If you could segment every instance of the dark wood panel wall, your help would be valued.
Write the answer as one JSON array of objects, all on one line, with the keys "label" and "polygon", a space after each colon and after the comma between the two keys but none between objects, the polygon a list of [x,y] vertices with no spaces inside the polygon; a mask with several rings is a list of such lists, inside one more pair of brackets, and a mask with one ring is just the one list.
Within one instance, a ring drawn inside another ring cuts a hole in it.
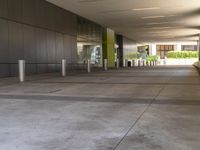
[{"label": "dark wood panel wall", "polygon": [[123,36],[118,34],[116,36],[116,42],[119,47],[118,48],[118,52],[117,53],[119,61],[120,68],[121,67],[123,67],[123,62],[124,54],[123,50],[124,52],[123,43]]},{"label": "dark wood panel wall", "polygon": [[17,63],[19,59],[25,59],[27,63],[26,68],[26,73],[28,74],[45,73],[58,71],[60,66],[61,59],[66,58],[68,63],[75,63],[77,58],[77,16],[74,14],[58,7],[43,0],[0,0],[0,77],[9,76],[13,76],[17,75],[18,69]]}]

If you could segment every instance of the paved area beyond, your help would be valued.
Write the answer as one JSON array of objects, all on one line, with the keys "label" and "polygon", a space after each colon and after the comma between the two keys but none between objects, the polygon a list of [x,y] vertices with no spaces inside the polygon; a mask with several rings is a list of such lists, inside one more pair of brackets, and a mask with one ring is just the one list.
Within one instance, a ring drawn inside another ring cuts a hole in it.
[{"label": "paved area beyond", "polygon": [[105,72],[99,72],[69,74],[64,78],[57,74],[50,74],[38,75],[27,77],[25,83],[18,83],[17,78],[0,78],[0,150],[200,150],[200,79],[199,74],[195,68],[188,66],[165,66],[163,67],[147,67],[112,70]]}]

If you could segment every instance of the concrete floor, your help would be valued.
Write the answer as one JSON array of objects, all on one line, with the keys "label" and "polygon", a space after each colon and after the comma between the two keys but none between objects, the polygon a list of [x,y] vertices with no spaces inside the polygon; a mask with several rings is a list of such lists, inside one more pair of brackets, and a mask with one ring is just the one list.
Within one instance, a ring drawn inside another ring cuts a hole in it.
[{"label": "concrete floor", "polygon": [[87,74],[75,74],[62,78],[55,74],[30,76],[25,83],[19,84],[15,78],[0,79],[0,150],[200,150],[200,144],[200,78],[198,73],[193,67],[166,67],[142,68],[111,70],[107,72],[102,72]]}]

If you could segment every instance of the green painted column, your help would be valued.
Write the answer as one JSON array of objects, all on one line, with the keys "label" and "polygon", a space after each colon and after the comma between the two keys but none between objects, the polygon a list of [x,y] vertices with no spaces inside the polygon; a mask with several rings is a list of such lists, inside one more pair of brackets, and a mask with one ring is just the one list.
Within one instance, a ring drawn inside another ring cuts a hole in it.
[{"label": "green painted column", "polygon": [[112,30],[107,28],[107,29],[104,30],[103,37],[103,60],[106,59],[108,60],[108,67],[110,68],[114,68],[115,66],[115,32]]}]

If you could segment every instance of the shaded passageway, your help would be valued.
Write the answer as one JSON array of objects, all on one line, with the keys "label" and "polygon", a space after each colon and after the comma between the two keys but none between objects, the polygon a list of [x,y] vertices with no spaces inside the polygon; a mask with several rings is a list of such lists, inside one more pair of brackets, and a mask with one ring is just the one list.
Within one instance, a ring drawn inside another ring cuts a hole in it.
[{"label": "shaded passageway", "polygon": [[89,74],[75,74],[62,78],[55,74],[30,76],[25,83],[17,83],[17,78],[7,78],[1,79],[0,92],[0,149],[13,150],[63,150],[128,150],[167,150],[171,149],[176,150],[199,150],[200,130],[200,121],[199,117],[200,113],[200,80],[199,75],[195,68],[184,66],[174,67],[166,66],[160,67],[146,67],[126,69],[112,70],[105,72],[93,72]]}]

